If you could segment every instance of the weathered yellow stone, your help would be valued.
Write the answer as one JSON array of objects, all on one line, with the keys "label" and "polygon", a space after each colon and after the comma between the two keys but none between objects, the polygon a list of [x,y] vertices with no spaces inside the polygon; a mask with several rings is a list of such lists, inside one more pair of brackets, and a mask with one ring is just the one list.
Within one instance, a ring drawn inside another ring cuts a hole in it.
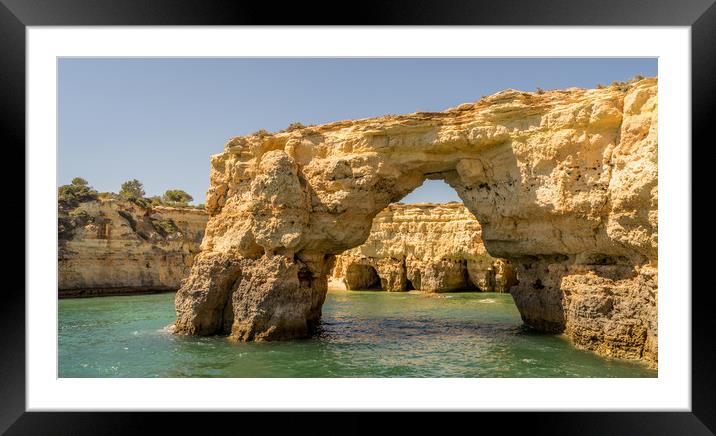
[{"label": "weathered yellow stone", "polygon": [[[224,152],[213,157],[207,206],[210,216],[201,251],[189,277],[177,295],[177,331],[198,334],[231,333],[235,339],[267,339],[304,336],[317,324],[333,256],[366,242],[373,218],[389,204],[400,200],[427,179],[443,179],[454,188],[482,228],[482,239],[491,256],[509,259],[517,270],[519,284],[511,290],[525,323],[542,330],[564,332],[578,345],[605,354],[656,361],[656,274],[657,254],[657,78],[647,78],[617,88],[553,90],[539,94],[509,90],[445,111],[342,121],[265,136],[261,135],[234,138],[227,143]],[[235,271],[230,278],[211,278],[218,264]]]},{"label": "weathered yellow stone", "polygon": [[374,218],[369,238],[361,245],[337,256],[331,277],[343,279],[348,289],[364,289],[378,286],[387,291],[402,291],[417,289],[427,292],[441,292],[465,290],[492,292],[507,292],[515,282],[511,266],[508,261],[491,257],[482,242],[480,224],[461,202],[441,204],[391,204]]},{"label": "weathered yellow stone", "polygon": [[[149,210],[127,201],[103,199],[80,203],[78,207],[70,211],[60,211],[59,217],[62,225],[59,240],[58,270],[59,276],[58,286],[60,295],[94,295],[177,290],[190,270],[194,257],[198,254],[208,216],[203,210],[182,208],[160,207]],[[171,222],[177,227],[168,233],[152,223]]]}]

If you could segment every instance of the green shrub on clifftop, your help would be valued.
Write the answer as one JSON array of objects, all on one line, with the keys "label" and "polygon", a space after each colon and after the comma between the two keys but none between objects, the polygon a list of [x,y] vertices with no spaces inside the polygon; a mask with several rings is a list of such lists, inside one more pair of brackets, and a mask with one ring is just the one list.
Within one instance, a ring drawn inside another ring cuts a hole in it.
[{"label": "green shrub on clifftop", "polygon": [[130,200],[138,199],[144,197],[145,193],[143,189],[143,185],[138,179],[133,179],[122,183],[121,188],[119,194],[124,198]]},{"label": "green shrub on clifftop", "polygon": [[193,197],[184,191],[176,189],[167,190],[163,196],[163,201],[169,205],[173,205],[186,207],[189,202],[193,201]]},{"label": "green shrub on clifftop", "polygon": [[251,136],[256,136],[262,139],[269,136],[272,136],[272,133],[264,129],[260,129],[255,132],[252,133]]},{"label": "green shrub on clifftop", "polygon": [[160,196],[152,196],[145,199],[149,202],[149,203],[151,207],[161,206],[165,204]]},{"label": "green shrub on clifftop", "polygon": [[280,132],[290,132],[294,130],[302,129],[306,127],[308,127],[299,122],[292,122],[294,123],[290,123],[287,128],[284,129]]},{"label": "green shrub on clifftop", "polygon": [[76,177],[72,179],[71,183],[72,185],[83,186],[88,186],[88,181],[80,177]]},{"label": "green shrub on clifftop", "polygon": [[81,178],[74,178],[71,184],[67,185],[63,185],[58,188],[58,205],[64,209],[72,209],[77,207],[80,203],[90,201],[97,199],[98,195],[97,191],[90,186],[89,186],[87,181]]}]

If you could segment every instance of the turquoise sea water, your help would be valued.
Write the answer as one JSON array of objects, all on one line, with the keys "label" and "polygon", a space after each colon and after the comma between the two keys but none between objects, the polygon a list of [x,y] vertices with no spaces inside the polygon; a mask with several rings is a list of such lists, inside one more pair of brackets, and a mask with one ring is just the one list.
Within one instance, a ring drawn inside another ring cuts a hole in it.
[{"label": "turquoise sea water", "polygon": [[165,328],[174,321],[174,294],[68,299],[59,300],[59,377],[656,377],[657,373],[637,363],[603,358],[586,351],[577,350],[564,337],[536,333],[523,326],[510,294],[466,293],[442,294],[330,291],[324,304],[322,329],[314,338],[284,342],[234,343],[222,337],[197,338],[169,334]]}]

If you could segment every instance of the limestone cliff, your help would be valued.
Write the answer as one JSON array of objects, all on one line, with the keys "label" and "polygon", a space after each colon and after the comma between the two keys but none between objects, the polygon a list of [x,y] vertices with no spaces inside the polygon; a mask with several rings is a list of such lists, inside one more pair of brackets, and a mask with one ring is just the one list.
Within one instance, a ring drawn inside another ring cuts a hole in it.
[{"label": "limestone cliff", "polygon": [[541,330],[564,333],[580,346],[605,354],[657,362],[657,79],[648,78],[624,85],[595,89],[571,89],[534,93],[509,90],[445,111],[342,121],[270,134],[261,133],[229,140],[223,152],[211,158],[211,183],[206,204],[210,216],[202,246],[189,277],[176,296],[177,332],[204,335],[226,333],[239,340],[279,339],[306,336],[319,321],[333,256],[367,241],[373,218],[389,204],[398,201],[428,179],[442,179],[452,186],[481,224],[484,244],[491,256],[508,259],[516,268],[519,284],[510,290],[526,324]]},{"label": "limestone cliff", "polygon": [[508,261],[491,257],[482,242],[480,225],[474,216],[459,202],[440,204],[391,204],[374,218],[368,239],[361,245],[337,256],[331,276],[343,279],[348,289],[368,289],[379,287],[387,291],[402,291],[417,289],[427,292],[443,292],[461,290],[478,290],[488,292],[508,292],[510,287],[516,283],[516,278]]},{"label": "limestone cliff", "polygon": [[100,199],[81,203],[73,208],[59,208],[58,251],[59,296],[80,296],[177,290],[188,273],[194,257],[198,252],[208,217],[205,211],[186,208],[159,207],[146,209],[131,202],[111,199]]}]

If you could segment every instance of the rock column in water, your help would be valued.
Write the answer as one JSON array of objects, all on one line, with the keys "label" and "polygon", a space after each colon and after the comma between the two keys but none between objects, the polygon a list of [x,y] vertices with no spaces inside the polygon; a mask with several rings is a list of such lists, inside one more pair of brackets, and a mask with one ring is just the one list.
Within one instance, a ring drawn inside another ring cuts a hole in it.
[{"label": "rock column in water", "polygon": [[519,283],[511,291],[525,323],[540,330],[565,333],[577,345],[607,355],[657,362],[657,80],[651,78],[602,89],[572,89],[533,93],[509,90],[438,113],[422,113],[349,121],[230,139],[223,152],[211,158],[211,184],[206,202],[210,216],[200,253],[176,298],[176,331],[198,335],[227,334],[238,340],[280,339],[307,336],[318,321],[334,256],[362,244],[368,238],[373,218],[390,203],[397,202],[427,179],[442,179],[453,187],[480,224],[485,247],[491,256],[509,260],[516,270]]}]

